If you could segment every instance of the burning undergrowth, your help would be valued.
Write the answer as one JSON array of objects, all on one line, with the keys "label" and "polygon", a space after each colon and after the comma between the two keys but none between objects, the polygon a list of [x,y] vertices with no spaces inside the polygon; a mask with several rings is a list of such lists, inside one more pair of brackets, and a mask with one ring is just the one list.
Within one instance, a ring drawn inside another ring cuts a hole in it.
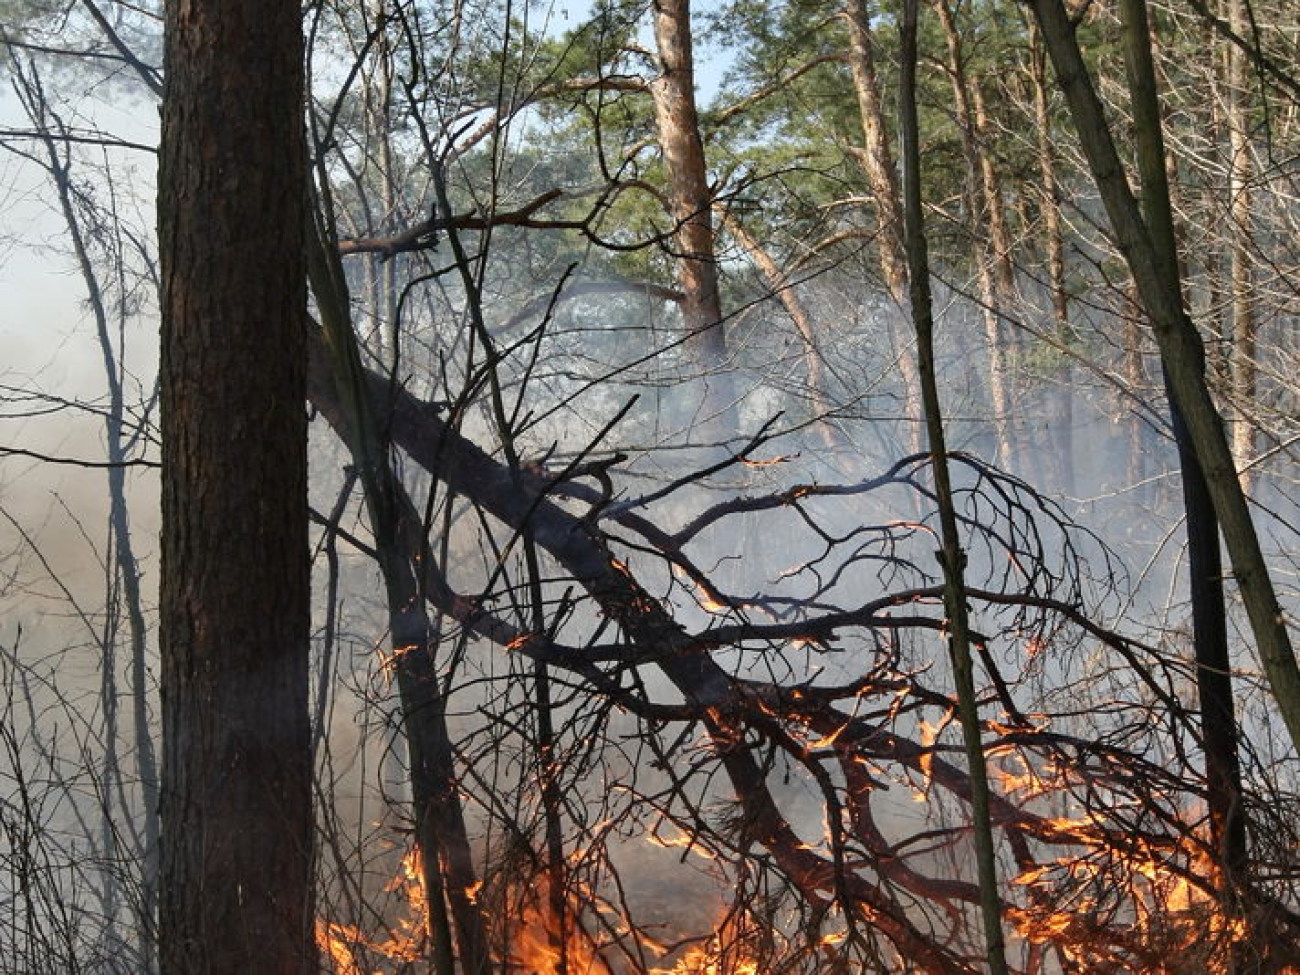
[{"label": "burning undergrowth", "polygon": [[[623,458],[512,466],[488,457],[409,395],[375,384],[393,419],[394,443],[441,478],[448,498],[472,497],[473,530],[423,567],[438,576],[423,592],[436,620],[436,639],[398,654],[428,654],[437,683],[413,709],[406,690],[394,726],[410,742],[405,769],[418,812],[401,827],[424,855],[425,955],[435,970],[551,973],[979,971],[982,953],[971,832],[972,789],[957,729],[925,457],[910,457],[871,477],[840,483],[780,482],[783,464],[765,465],[766,433],[723,459],[639,495],[611,480]],[[1125,633],[1123,575],[1104,545],[1025,484],[967,456],[955,455],[975,639],[983,745],[994,772],[992,803],[1003,921],[1014,971],[1228,971],[1251,958],[1274,966],[1296,945],[1299,913],[1283,878],[1293,869],[1294,843],[1257,844],[1249,872],[1228,872],[1200,758],[1203,746],[1190,696],[1195,670],[1179,651]],[[322,935],[338,971],[402,971],[409,962],[363,924],[347,929],[330,914]],[[722,475],[739,486],[720,497],[699,488]],[[363,965],[339,954],[350,940],[374,956]],[[445,742],[444,758],[433,763],[419,749]],[[1266,803],[1247,788],[1240,798],[1253,809]],[[460,552],[480,558],[466,571]]]}]

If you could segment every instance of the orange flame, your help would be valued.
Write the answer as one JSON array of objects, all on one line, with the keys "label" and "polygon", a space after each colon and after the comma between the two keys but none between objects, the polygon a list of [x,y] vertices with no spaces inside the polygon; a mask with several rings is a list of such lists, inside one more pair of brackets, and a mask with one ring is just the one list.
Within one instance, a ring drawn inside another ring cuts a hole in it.
[{"label": "orange flame", "polygon": [[505,933],[508,941],[504,959],[506,970],[524,972],[534,975],[556,975],[563,971],[575,975],[613,975],[613,971],[602,956],[600,944],[581,923],[580,908],[568,902],[571,896],[566,892],[562,897],[563,902],[557,911],[551,879],[545,876],[513,892],[515,903],[511,909],[514,919]]},{"label": "orange flame", "polygon": [[746,457],[740,457],[741,462],[746,466],[753,468],[761,468],[780,465],[788,462],[798,455],[780,455],[764,460],[757,460]]},{"label": "orange flame", "polygon": [[741,961],[734,963],[726,963],[704,948],[692,948],[681,958],[673,968],[651,968],[649,975],[758,975],[758,964],[752,961]]},{"label": "orange flame", "polygon": [[364,956],[396,962],[414,962],[422,959],[427,955],[429,904],[423,881],[423,857],[418,847],[413,847],[403,858],[398,874],[384,887],[386,891],[401,891],[405,902],[404,914],[383,938],[367,936],[358,926],[318,919],[315,924],[315,939],[319,949],[328,957],[333,975],[367,975],[361,961]]}]

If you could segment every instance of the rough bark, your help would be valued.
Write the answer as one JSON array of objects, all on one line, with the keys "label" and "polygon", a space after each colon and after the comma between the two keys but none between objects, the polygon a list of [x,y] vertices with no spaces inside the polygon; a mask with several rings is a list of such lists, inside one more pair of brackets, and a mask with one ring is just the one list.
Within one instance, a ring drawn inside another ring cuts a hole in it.
[{"label": "rough bark", "polygon": [[159,194],[162,282],[161,402],[163,431],[161,617],[163,736],[161,966],[166,973],[315,973],[312,884],[311,753],[307,711],[310,583],[307,541],[305,375],[303,56],[298,4],[230,0],[221,4],[175,2],[165,8],[166,67]]},{"label": "rough bark", "polygon": [[848,57],[864,138],[864,149],[855,155],[867,178],[876,206],[878,255],[883,279],[892,302],[902,314],[888,317],[885,323],[899,368],[905,399],[905,421],[908,426],[910,451],[922,451],[923,429],[921,422],[920,383],[914,351],[901,334],[900,324],[906,319],[909,297],[909,283],[904,238],[903,207],[875,60],[871,15],[866,0],[849,0],[842,12],[850,33]]},{"label": "rough bark", "polygon": [[661,72],[650,86],[655,109],[657,130],[668,179],[667,196],[676,227],[675,240],[678,286],[683,295],[680,305],[686,336],[685,346],[708,389],[704,405],[706,414],[719,420],[705,425],[726,436],[735,431],[733,386],[726,373],[728,352],[718,282],[712,209],[713,204],[695,98],[694,61],[689,0],[656,0],[653,6],[653,25]]},{"label": "rough bark", "polygon": [[908,298],[908,277],[902,201],[885,115],[874,51],[875,43],[871,27],[871,16],[865,0],[850,0],[843,13],[849,30],[849,61],[864,139],[864,150],[856,156],[866,176],[875,201],[878,230],[877,243],[881,267],[887,289],[896,303],[903,308]]}]

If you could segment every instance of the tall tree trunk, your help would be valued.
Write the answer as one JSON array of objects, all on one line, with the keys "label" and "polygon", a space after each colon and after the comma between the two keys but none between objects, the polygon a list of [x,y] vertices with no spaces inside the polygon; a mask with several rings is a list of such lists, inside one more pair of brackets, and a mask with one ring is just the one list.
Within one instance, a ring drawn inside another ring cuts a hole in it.
[{"label": "tall tree trunk", "polygon": [[911,291],[911,309],[916,332],[924,410],[941,531],[941,549],[937,554],[942,567],[945,620],[969,776],[981,913],[985,938],[985,957],[991,975],[1007,975],[990,809],[990,793],[975,689],[965,581],[966,556],[959,534],[934,363],[932,304],[920,182],[919,124],[916,101],[917,25],[919,0],[904,0],[901,47],[900,128],[903,150],[905,235]]},{"label": "tall tree trunk", "polygon": [[1067,495],[1075,494],[1073,390],[1071,359],[1067,352],[1073,347],[1073,333],[1070,318],[1069,297],[1065,279],[1065,251],[1046,74],[1046,56],[1036,23],[1030,16],[1027,20],[1036,150],[1038,164],[1042,237],[1047,259],[1047,276],[1055,338],[1062,352],[1057,380],[1055,428],[1051,433],[1052,444],[1058,455],[1061,486]]},{"label": "tall tree trunk", "polygon": [[[1250,70],[1246,53],[1236,44],[1227,44],[1226,119],[1229,141],[1229,246],[1231,287],[1232,333],[1229,359],[1232,393],[1236,414],[1232,429],[1232,447],[1243,484],[1249,488],[1251,474],[1245,466],[1253,459],[1256,445],[1256,430],[1252,407],[1257,393],[1257,339],[1258,325],[1250,249],[1253,221],[1251,184],[1252,170],[1249,115],[1250,103]],[[1229,25],[1241,37],[1249,33],[1245,0],[1229,0]]]},{"label": "tall tree trunk", "polygon": [[[1226,905],[1235,912],[1235,885],[1242,877],[1246,854],[1241,789],[1217,520],[1201,466],[1194,451],[1181,407],[1171,395],[1172,424],[1179,455],[1188,540],[1188,567],[1193,617],[1193,634],[1204,741],[1212,838],[1220,857],[1221,882]],[[1132,100],[1135,140],[1142,192],[1143,214],[1164,273],[1181,287],[1181,276],[1167,168],[1145,0],[1122,0],[1120,8],[1125,34],[1125,54]]]},{"label": "tall tree trunk", "polygon": [[707,429],[727,437],[736,431],[735,386],[728,372],[728,351],[718,281],[713,220],[713,195],[709,183],[695,97],[694,61],[689,0],[654,0],[653,26],[661,73],[650,85],[656,116],[657,130],[668,178],[668,199],[676,226],[675,239],[678,284],[683,296],[680,307],[686,334],[685,346],[707,389],[704,405]]},{"label": "tall tree trunk", "polygon": [[944,31],[947,49],[946,69],[950,80],[966,167],[964,199],[971,255],[976,271],[988,360],[989,401],[992,409],[997,461],[1002,467],[1009,467],[1012,452],[1009,371],[1006,352],[1007,346],[1000,315],[1012,283],[1009,256],[1010,246],[1003,215],[1000,189],[988,150],[982,145],[973,85],[966,73],[960,37],[948,0],[937,0],[935,7]]},{"label": "tall tree trunk", "polygon": [[230,0],[221,4],[166,4],[164,94],[159,198],[162,280],[162,514],[161,627],[163,721],[161,967],[166,973],[314,973],[312,772],[307,703],[310,593],[306,491],[303,54],[298,3]]},{"label": "tall tree trunk", "polygon": [[904,411],[910,451],[917,454],[923,450],[923,432],[920,381],[915,354],[900,327],[906,320],[910,301],[907,257],[904,242],[903,207],[875,60],[875,46],[867,0],[848,0],[843,12],[849,35],[848,59],[864,137],[864,148],[855,155],[867,178],[876,206],[878,256],[883,280],[892,303],[901,314],[887,317],[886,323],[893,354],[898,362],[904,397]]},{"label": "tall tree trunk", "polygon": [[1204,349],[1199,335],[1184,309],[1176,268],[1159,249],[1131,191],[1102,106],[1094,88],[1062,0],[1030,0],[1035,12],[1119,247],[1126,260],[1158,343],[1174,405],[1182,411],[1191,444],[1205,477],[1267,679],[1293,743],[1300,747],[1300,674],[1289,633],[1237,473],[1222,422],[1206,388]]}]

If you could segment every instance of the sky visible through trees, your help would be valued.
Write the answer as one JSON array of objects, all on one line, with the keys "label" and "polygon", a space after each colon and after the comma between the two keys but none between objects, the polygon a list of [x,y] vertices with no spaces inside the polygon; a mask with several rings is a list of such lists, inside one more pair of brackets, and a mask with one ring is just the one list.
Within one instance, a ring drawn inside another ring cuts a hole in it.
[{"label": "sky visible through trees", "polygon": [[[605,0],[595,4],[313,0],[302,7],[303,59],[216,4],[210,21],[117,0],[0,1],[0,285],[5,307],[0,397],[0,970],[18,973],[248,971],[497,973],[1284,972],[1300,966],[1297,825],[1300,375],[1300,11],[1275,0],[853,0],[786,3]],[[305,170],[260,122],[301,67],[307,90],[276,116],[305,133]],[[161,116],[176,139],[208,110],[218,122],[160,182]],[[295,656],[294,596],[270,581],[311,571],[309,657]],[[303,342],[276,383],[271,322]],[[189,417],[214,419],[212,448],[189,452]],[[291,464],[306,418],[306,515]],[[214,623],[204,595],[241,563]],[[204,29],[237,52],[206,66]],[[191,267],[235,276],[214,290]]]}]

